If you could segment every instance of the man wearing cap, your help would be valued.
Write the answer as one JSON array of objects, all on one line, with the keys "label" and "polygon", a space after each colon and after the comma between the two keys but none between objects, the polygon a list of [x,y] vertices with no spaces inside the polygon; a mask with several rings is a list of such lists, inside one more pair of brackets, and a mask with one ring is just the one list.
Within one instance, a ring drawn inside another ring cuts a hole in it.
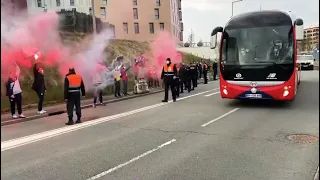
[{"label": "man wearing cap", "polygon": [[65,99],[67,103],[67,107],[68,117],[69,119],[66,125],[70,125],[74,124],[73,119],[73,109],[75,106],[76,110],[77,119],[76,123],[81,123],[81,95],[85,97],[85,87],[81,76],[75,73],[75,69],[74,68],[70,68],[68,73],[65,78],[64,87],[64,99]]}]

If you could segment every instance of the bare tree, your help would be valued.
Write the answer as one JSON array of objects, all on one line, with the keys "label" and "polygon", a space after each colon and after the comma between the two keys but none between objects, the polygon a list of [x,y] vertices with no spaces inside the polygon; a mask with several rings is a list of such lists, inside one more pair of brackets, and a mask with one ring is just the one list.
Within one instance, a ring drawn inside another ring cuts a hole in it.
[{"label": "bare tree", "polygon": [[195,41],[194,37],[195,35],[193,30],[191,28],[191,31],[188,38],[188,41],[190,45],[190,47],[193,47],[194,45],[194,39]]}]

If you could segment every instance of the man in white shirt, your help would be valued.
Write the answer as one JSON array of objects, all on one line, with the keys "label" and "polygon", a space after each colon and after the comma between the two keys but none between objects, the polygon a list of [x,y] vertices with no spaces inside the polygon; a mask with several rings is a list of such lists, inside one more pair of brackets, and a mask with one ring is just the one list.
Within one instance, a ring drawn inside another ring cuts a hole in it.
[{"label": "man in white shirt", "polygon": [[[25,117],[22,113],[22,94],[21,96],[22,90],[19,82],[20,70],[19,66],[15,63],[13,63],[13,65],[15,69],[12,71],[11,71],[6,85],[7,91],[7,93],[6,93],[9,98],[10,103],[10,107],[12,116],[13,119],[20,118],[25,118]],[[16,115],[15,110],[15,106],[17,106],[18,114],[18,116]]]}]

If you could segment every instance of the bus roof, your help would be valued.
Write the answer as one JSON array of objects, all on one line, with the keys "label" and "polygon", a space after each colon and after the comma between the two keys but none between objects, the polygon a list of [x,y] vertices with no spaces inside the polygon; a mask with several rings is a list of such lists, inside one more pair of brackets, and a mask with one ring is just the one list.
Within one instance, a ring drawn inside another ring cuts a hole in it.
[{"label": "bus roof", "polygon": [[225,27],[227,29],[232,29],[245,28],[254,27],[273,26],[280,26],[287,25],[291,26],[294,23],[295,19],[293,15],[292,14],[281,11],[275,10],[264,10],[260,11],[257,11],[240,14],[231,18],[227,23]]}]

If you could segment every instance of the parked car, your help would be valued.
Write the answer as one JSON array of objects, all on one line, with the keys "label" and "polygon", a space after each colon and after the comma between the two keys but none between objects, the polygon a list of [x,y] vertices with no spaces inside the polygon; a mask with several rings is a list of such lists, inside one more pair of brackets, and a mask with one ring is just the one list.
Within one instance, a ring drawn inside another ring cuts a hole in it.
[{"label": "parked car", "polygon": [[300,65],[301,69],[301,70],[306,69],[313,70],[314,68],[314,63],[315,59],[314,59],[313,55],[297,55],[297,60]]}]

